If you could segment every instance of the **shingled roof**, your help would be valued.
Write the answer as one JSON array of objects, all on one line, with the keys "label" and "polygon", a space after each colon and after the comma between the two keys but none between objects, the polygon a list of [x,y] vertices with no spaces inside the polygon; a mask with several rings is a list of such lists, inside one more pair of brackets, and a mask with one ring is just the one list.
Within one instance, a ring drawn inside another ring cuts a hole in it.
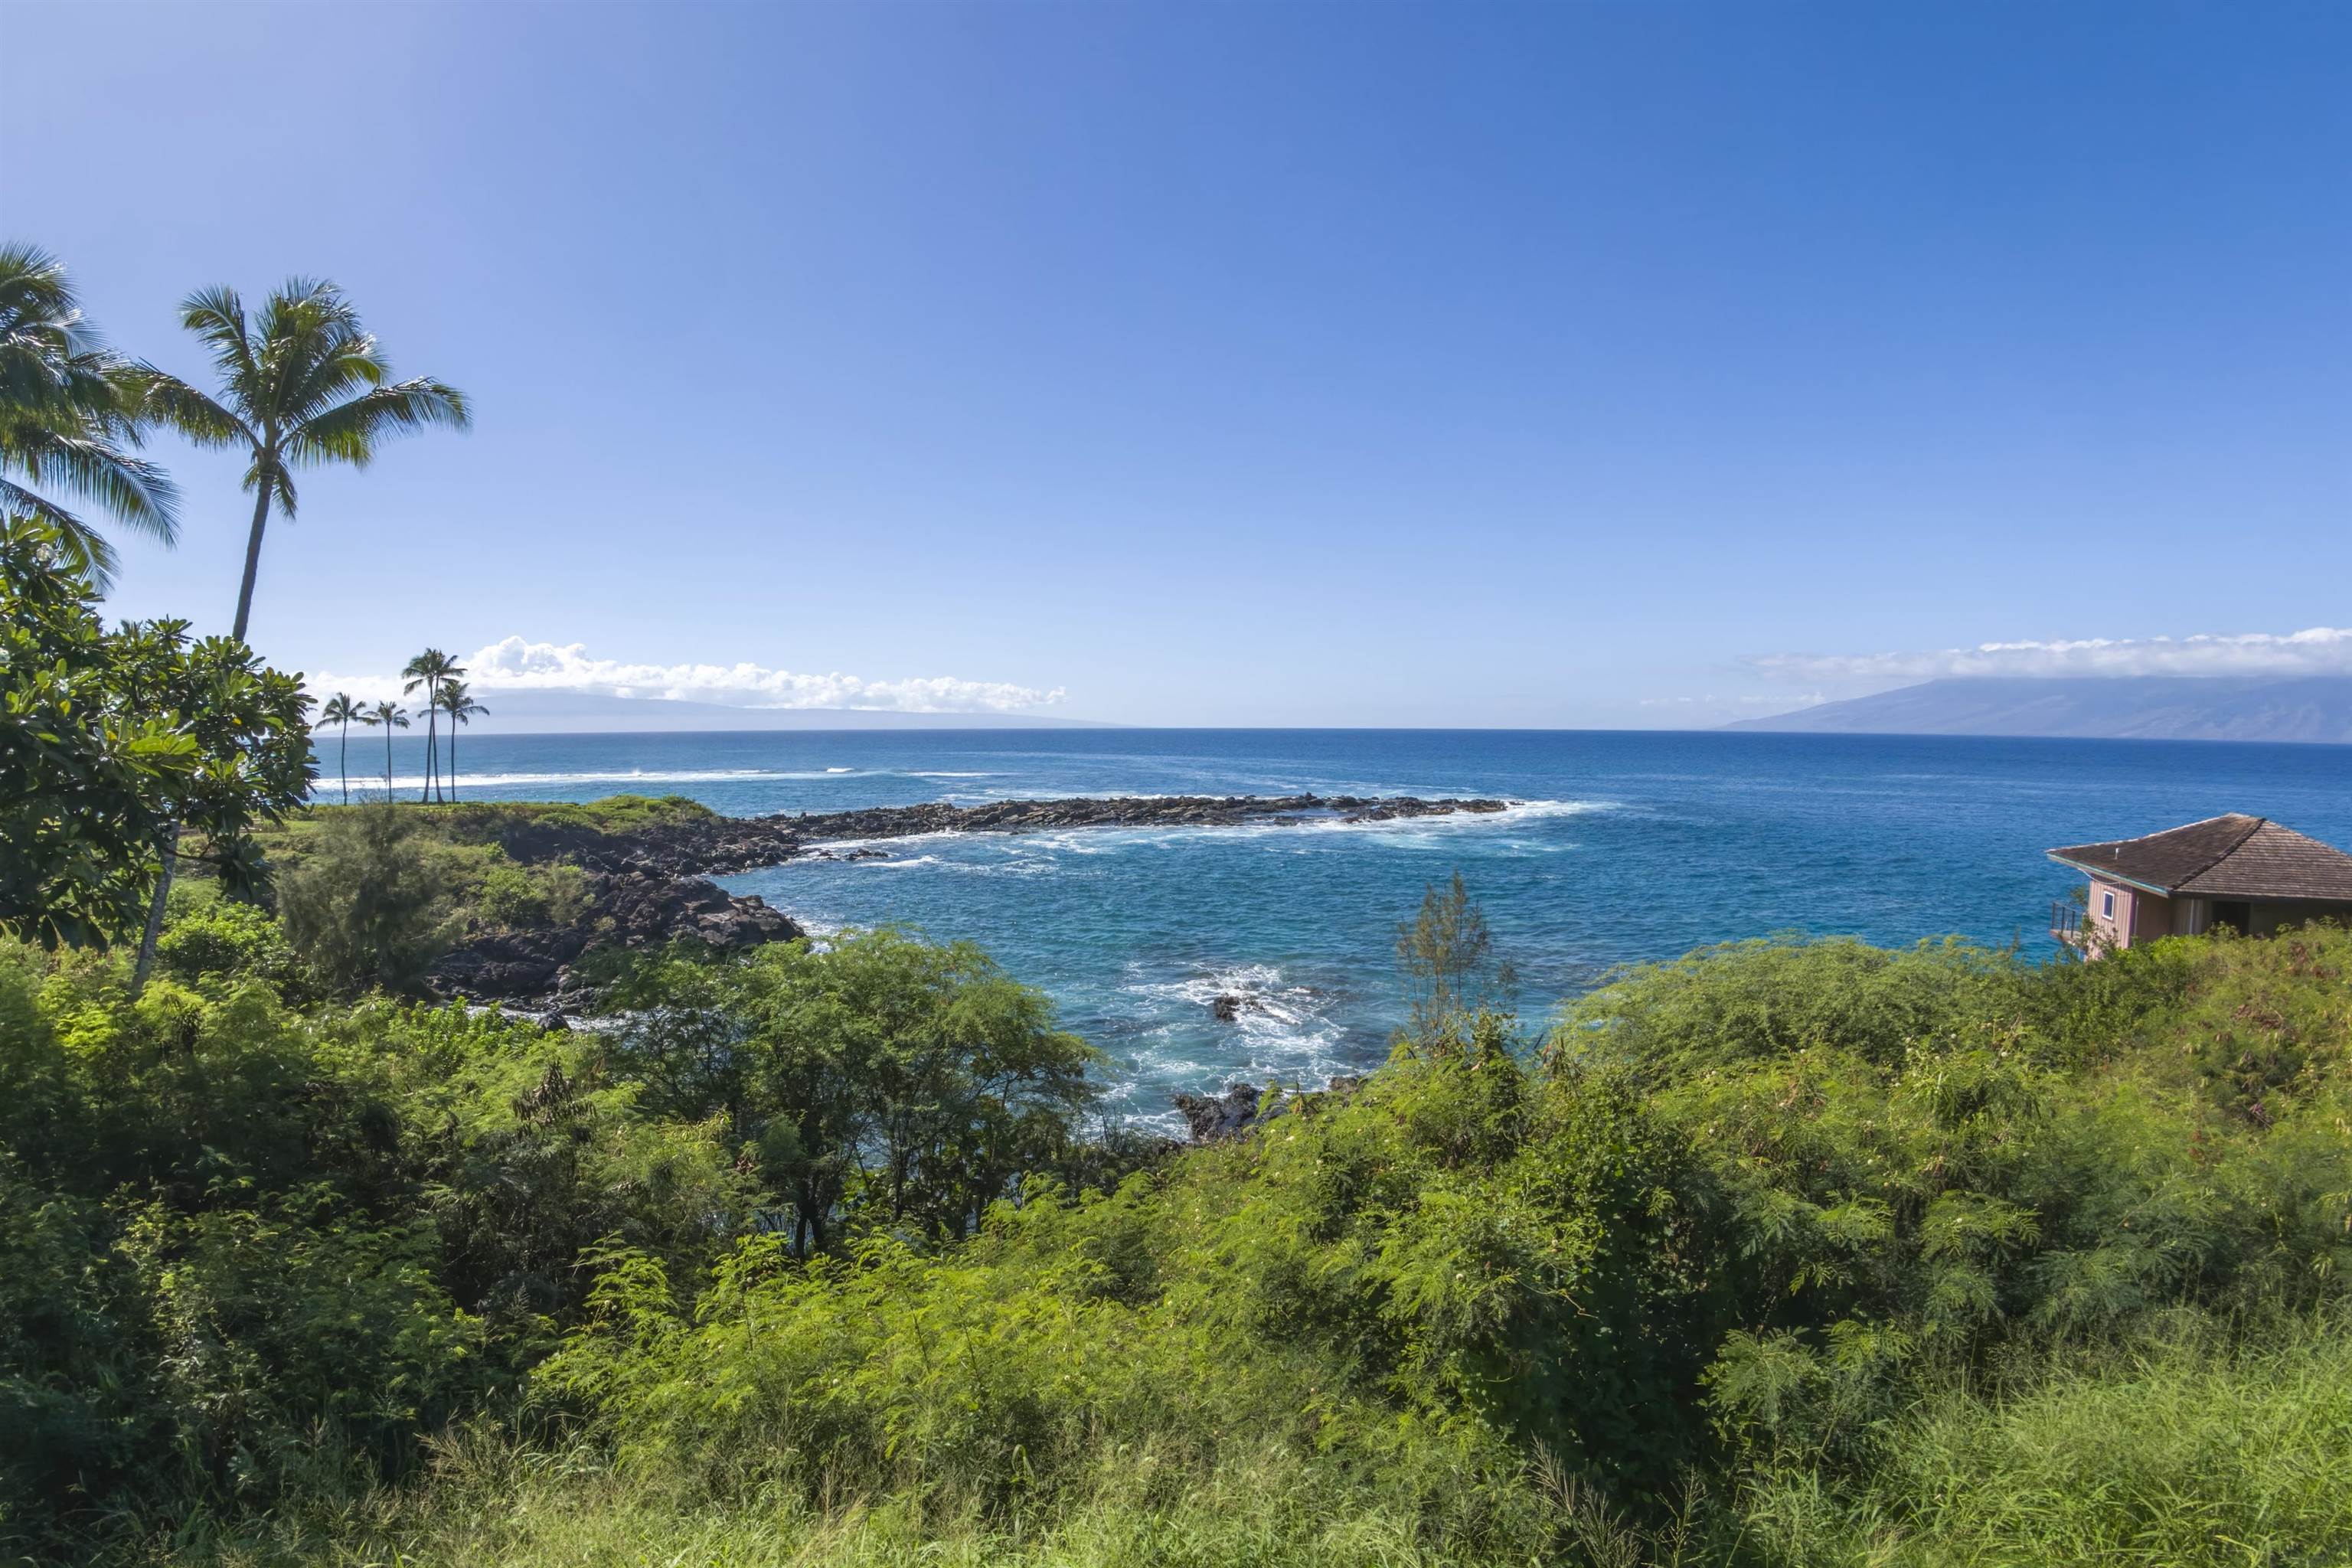
[{"label": "shingled roof", "polygon": [[2228,814],[2141,837],[2051,849],[2048,856],[2066,865],[2171,893],[2210,898],[2352,901],[2352,856],[2261,816]]}]

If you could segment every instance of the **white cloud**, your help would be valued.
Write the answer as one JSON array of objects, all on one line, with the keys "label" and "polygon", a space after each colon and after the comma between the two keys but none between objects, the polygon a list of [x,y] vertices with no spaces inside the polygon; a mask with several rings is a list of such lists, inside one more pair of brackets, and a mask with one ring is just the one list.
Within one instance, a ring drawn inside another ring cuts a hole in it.
[{"label": "white cloud", "polygon": [[2171,637],[1997,642],[1959,648],[1856,655],[1769,654],[1746,661],[1773,678],[1841,685],[1891,684],[1948,677],[2299,676],[2352,674],[2352,628],[2315,627],[2289,634],[2202,635]]},{"label": "white cloud", "polygon": [[[510,637],[459,658],[475,690],[566,690],[625,698],[688,700],[752,709],[862,709],[917,712],[1011,712],[1051,706],[1064,700],[1066,691],[947,677],[875,680],[842,673],[811,674],[773,668],[751,663],[659,665],[593,658],[583,644],[560,645]],[[305,679],[313,694],[341,690],[368,700],[401,696],[398,677],[320,674]]]}]

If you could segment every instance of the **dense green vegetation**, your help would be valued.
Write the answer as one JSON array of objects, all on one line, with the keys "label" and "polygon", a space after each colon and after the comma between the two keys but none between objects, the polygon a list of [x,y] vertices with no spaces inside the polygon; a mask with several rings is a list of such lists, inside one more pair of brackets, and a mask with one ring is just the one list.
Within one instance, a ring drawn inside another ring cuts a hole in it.
[{"label": "dense green vegetation", "polygon": [[455,1009],[311,1001],[296,944],[261,910],[223,902],[173,921],[155,983],[131,1001],[121,960],[8,948],[0,968],[0,1537],[16,1553],[236,1562],[2148,1563],[2321,1563],[2352,1546],[2352,1362],[2344,1284],[2352,1263],[2352,937],[2177,942],[2063,968],[1954,944],[1892,953],[1846,942],[1740,944],[1623,975],[1535,1040],[1492,1010],[1436,1016],[1357,1091],[1303,1095],[1239,1142],[1171,1154],[1088,1138],[1089,1052],[976,952],[881,933],[721,963],[655,956],[617,975],[627,1026],[565,1034]]},{"label": "dense green vegetation", "polygon": [[423,996],[425,972],[451,944],[470,935],[580,922],[591,913],[588,878],[577,866],[560,860],[517,864],[500,847],[507,834],[530,825],[610,834],[709,816],[706,807],[685,798],[623,795],[588,803],[508,803],[430,805],[318,806],[293,813],[253,834],[256,852],[272,870],[272,893],[313,990],[323,995],[354,996],[378,988],[397,996]]},{"label": "dense green vegetation", "polygon": [[0,930],[47,945],[105,942],[136,937],[146,922],[160,868],[186,826],[196,835],[179,853],[199,858],[219,885],[257,894],[267,875],[255,835],[301,801],[310,778],[305,699],[294,679],[263,667],[239,641],[189,637],[186,622],[164,619],[101,627],[92,576],[58,525],[28,516],[0,519]]},{"label": "dense green vegetation", "polygon": [[[251,323],[226,289],[191,296],[183,317],[215,353],[217,400],[102,349],[50,258],[0,247],[0,1559],[135,1563],[1354,1563],[2319,1565],[2352,1559],[2352,934],[2179,941],[2053,968],[1955,943],[1891,953],[1844,942],[1737,944],[1622,974],[1537,1036],[1507,1012],[1512,985],[1466,889],[1436,889],[1397,942],[1413,1018],[1386,1069],[1345,1092],[1287,1093],[1245,1138],[1183,1152],[1096,1121],[1095,1053],[979,952],[883,931],[751,953],[593,952],[607,1026],[571,1032],[419,1000],[423,973],[453,937],[590,919],[577,867],[508,861],[501,841],[532,826],[623,832],[699,815],[688,801],[295,808],[310,774],[307,698],[242,644],[263,531],[304,463],[365,462],[383,436],[467,416],[441,383],[397,382],[331,285],[291,283]],[[103,629],[95,610],[107,542],[59,494],[168,539],[174,495],[136,445],[156,423],[247,452],[256,502],[234,638],[191,642],[177,621]],[[410,673],[425,699],[430,775],[471,711],[460,668],[429,649]],[[394,729],[408,714],[341,698],[327,721]]]}]

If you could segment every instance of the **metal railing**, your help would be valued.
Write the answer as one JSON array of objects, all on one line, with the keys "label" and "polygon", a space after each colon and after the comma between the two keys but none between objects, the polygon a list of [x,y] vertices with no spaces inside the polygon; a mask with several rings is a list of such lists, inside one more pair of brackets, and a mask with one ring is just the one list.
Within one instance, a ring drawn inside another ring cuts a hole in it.
[{"label": "metal railing", "polygon": [[2062,942],[2078,946],[2083,942],[2085,912],[2082,906],[2066,900],[2053,900],[2051,908],[2050,934]]}]

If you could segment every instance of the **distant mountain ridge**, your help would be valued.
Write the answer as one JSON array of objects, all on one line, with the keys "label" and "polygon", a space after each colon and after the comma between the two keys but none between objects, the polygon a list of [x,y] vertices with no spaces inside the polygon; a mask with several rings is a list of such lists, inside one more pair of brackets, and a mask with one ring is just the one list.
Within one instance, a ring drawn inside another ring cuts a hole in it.
[{"label": "distant mountain ridge", "polygon": [[2282,679],[2227,677],[1953,678],[1727,725],[1728,729],[1815,733],[1899,733],[2032,737],[2117,738],[2352,743],[2352,676],[2310,676]]}]

